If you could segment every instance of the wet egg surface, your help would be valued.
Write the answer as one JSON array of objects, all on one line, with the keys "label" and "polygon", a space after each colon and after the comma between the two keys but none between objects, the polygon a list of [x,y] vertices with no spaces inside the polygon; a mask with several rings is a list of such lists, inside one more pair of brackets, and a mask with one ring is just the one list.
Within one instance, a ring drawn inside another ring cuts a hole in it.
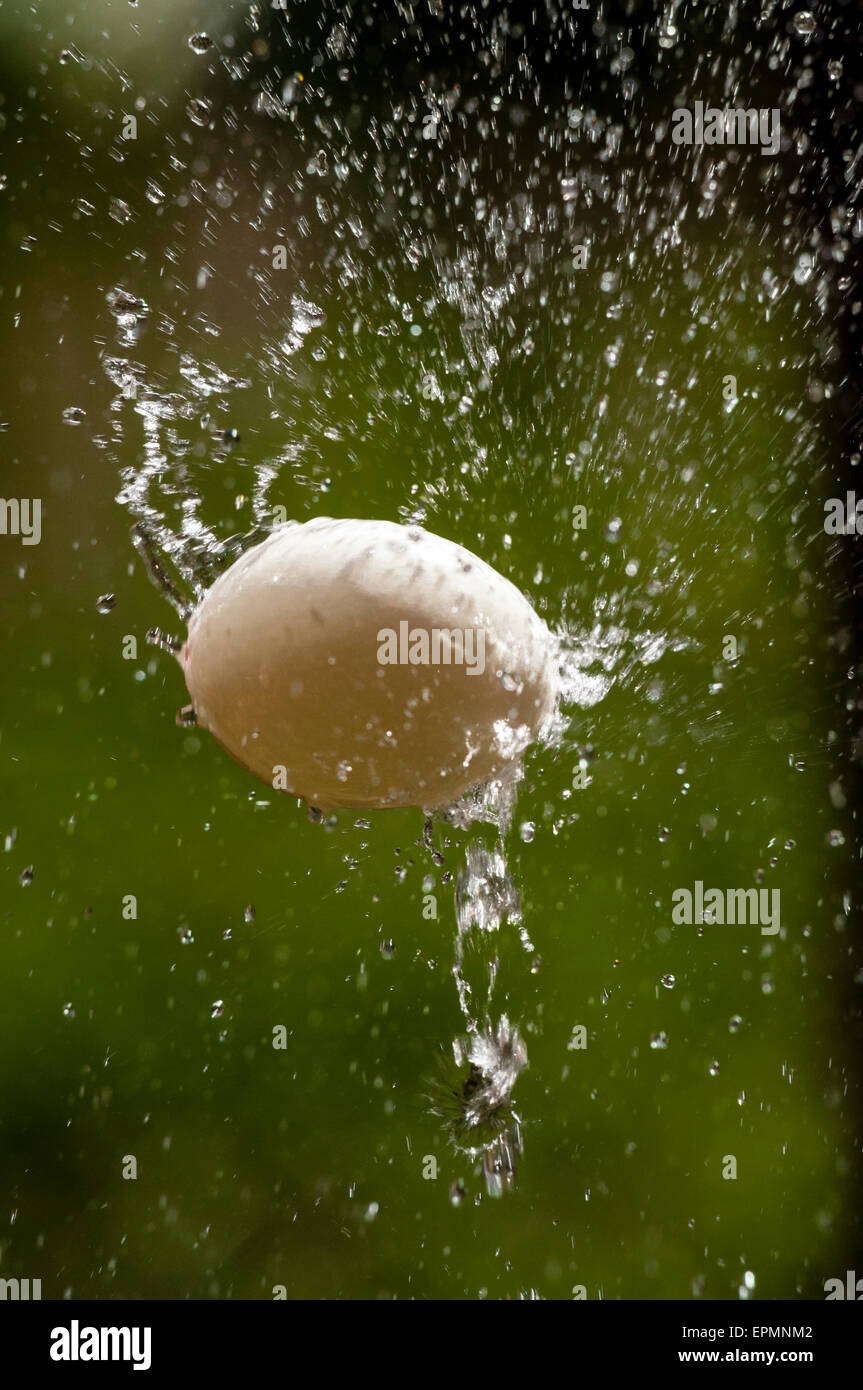
[{"label": "wet egg surface", "polygon": [[232,757],[255,776],[324,810],[345,807],[447,806],[472,787],[513,773],[523,752],[555,710],[557,694],[556,645],[548,629],[516,587],[465,548],[416,527],[372,520],[318,518],[302,524],[289,522],[245,554],[213,584],[193,614],[181,659],[197,720]]}]

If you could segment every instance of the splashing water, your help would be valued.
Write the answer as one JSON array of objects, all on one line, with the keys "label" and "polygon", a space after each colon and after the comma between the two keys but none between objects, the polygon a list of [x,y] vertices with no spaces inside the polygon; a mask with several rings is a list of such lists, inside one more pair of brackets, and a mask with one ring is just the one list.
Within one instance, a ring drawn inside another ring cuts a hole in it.
[{"label": "splashing water", "polygon": [[[164,160],[139,207],[112,214],[129,248],[127,281],[108,290],[103,371],[116,390],[108,444],[140,554],[182,618],[224,566],[286,516],[361,515],[366,488],[386,497],[387,515],[465,538],[527,590],[559,640],[562,710],[546,732],[557,762],[585,766],[583,725],[600,702],[619,697],[618,751],[668,740],[675,720],[697,741],[733,749],[717,640],[727,624],[743,634],[739,670],[759,682],[744,645],[778,615],[805,610],[821,560],[809,497],[830,471],[819,451],[817,409],[836,389],[836,301],[851,290],[842,265],[859,228],[844,197],[824,220],[804,212],[808,56],[819,24],[808,10],[776,24],[771,6],[749,21],[736,3],[698,16],[671,3],[643,32],[547,6],[547,43],[534,43],[507,20],[463,10],[465,63],[455,62],[442,6],[440,41],[406,25],[392,41],[425,78],[382,76],[374,91],[352,92],[366,54],[361,26],[335,24],[325,41],[257,8],[248,21],[267,35],[266,63],[189,38],[231,93],[197,67],[184,148]],[[482,1162],[489,1193],[510,1185],[523,1142],[511,1092],[528,1059],[518,1025],[505,1014],[498,944],[509,929],[533,952],[504,852],[521,770],[509,785],[481,789],[441,817],[454,826],[497,825],[497,848],[470,843],[457,878],[454,973],[464,1026],[435,1103],[457,1148]],[[674,108],[694,101],[708,85],[722,104],[781,108],[784,142],[774,158],[727,145],[675,146],[668,135]],[[166,280],[148,279],[136,247],[161,225]],[[745,22],[754,30],[745,64],[721,46]],[[767,550],[774,558],[769,586],[744,586]],[[785,690],[775,681],[771,709],[781,726]],[[435,61],[412,52],[419,34]],[[680,56],[695,34],[701,40],[685,64]]]}]

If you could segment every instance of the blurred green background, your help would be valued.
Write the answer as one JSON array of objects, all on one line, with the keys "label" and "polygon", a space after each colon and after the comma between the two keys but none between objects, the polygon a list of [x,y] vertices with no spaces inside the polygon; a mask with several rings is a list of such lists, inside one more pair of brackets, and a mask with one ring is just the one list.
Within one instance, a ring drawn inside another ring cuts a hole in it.
[{"label": "blurred green background", "polygon": [[[774,162],[744,150],[711,169],[706,151],[672,150],[651,132],[685,97],[701,95],[708,52],[738,81],[745,25],[713,49],[694,21],[665,45],[657,14],[616,28],[581,16],[569,50],[482,17],[451,23],[430,7],[431,57],[400,16],[306,6],[46,0],[37,9],[0,5],[4,222],[2,496],[43,499],[41,545],[0,536],[3,679],[0,689],[0,965],[0,1277],[42,1278],[43,1298],[270,1298],[277,1284],[292,1298],[569,1298],[577,1285],[599,1298],[822,1298],[824,1281],[853,1267],[859,1235],[858,1061],[860,964],[851,951],[847,619],[840,543],[822,533],[823,501],[835,494],[841,373],[829,299],[841,268],[788,185],[799,144]],[[180,630],[134,554],[128,528],[146,514],[188,566],[197,541],[248,530],[279,504],[291,515],[411,517],[475,550],[527,592],[584,675],[605,677],[609,693],[572,716],[560,747],[532,751],[506,848],[540,964],[533,974],[512,927],[502,929],[498,1004],[522,1030],[530,1060],[514,1091],[526,1146],[514,1189],[495,1201],[428,1109],[428,1079],[462,1027],[453,974],[453,882],[472,838],[494,845],[493,826],[435,830],[446,865],[430,862],[419,812],[343,813],[323,828],[233,765],[206,735],[174,724],[186,690],[171,657],[144,645],[148,627]],[[780,888],[783,928],[672,926],[671,893],[699,879],[709,886]],[[813,59],[778,26],[792,53],[780,79],[766,40],[747,70],[746,106],[782,103],[784,129],[806,118],[787,91]],[[117,287],[148,306],[124,329],[107,298]],[[431,101],[440,117],[439,139],[420,135]],[[586,1050],[567,1049],[576,1024],[588,1027]],[[729,410],[721,391],[730,373],[741,398]],[[439,918],[422,917],[427,875]],[[135,142],[119,135],[128,113],[139,118]],[[573,268],[573,246],[590,246],[587,269]],[[574,506],[587,506],[587,529],[573,533]],[[138,1180],[123,1180],[124,1155],[137,1157]],[[572,789],[583,756],[592,782]]]}]

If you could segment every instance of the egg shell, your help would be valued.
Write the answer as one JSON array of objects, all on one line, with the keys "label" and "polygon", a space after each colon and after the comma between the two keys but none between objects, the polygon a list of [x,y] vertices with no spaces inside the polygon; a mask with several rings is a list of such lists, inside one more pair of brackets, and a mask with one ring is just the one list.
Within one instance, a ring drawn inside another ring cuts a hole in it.
[{"label": "egg shell", "polygon": [[[470,788],[512,772],[525,745],[535,738],[557,703],[557,662],[552,635],[519,590],[469,550],[417,527],[375,520],[317,518],[304,524],[288,522],[236,561],[210,588],[193,614],[181,659],[197,720],[235,760],[261,780],[288,791],[320,809],[420,806],[430,810],[452,804]],[[427,664],[381,662],[381,632],[409,635],[438,629],[469,631],[463,661]]]}]

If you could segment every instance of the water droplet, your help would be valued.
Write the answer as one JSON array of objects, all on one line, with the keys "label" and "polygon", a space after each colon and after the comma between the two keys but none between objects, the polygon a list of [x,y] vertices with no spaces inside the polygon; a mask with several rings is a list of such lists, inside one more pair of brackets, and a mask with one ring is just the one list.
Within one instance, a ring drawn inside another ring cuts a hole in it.
[{"label": "water droplet", "polygon": [[116,596],[112,593],[106,593],[99,596],[96,603],[97,611],[101,614],[106,614],[112,611],[116,605]]},{"label": "water droplet", "polygon": [[62,414],[62,418],[65,423],[72,425],[77,425],[83,422],[86,417],[86,412],[82,407],[70,406],[63,410]]},{"label": "water droplet", "polygon": [[801,35],[808,36],[814,33],[816,29],[816,20],[814,14],[808,10],[803,10],[796,13],[793,18],[793,24],[797,33]]},{"label": "water droplet", "polygon": [[211,115],[211,103],[204,99],[194,98],[187,103],[186,112],[190,120],[195,124],[204,128],[208,123]]},{"label": "water droplet", "polygon": [[668,1036],[663,1030],[651,1036],[650,1041],[650,1047],[654,1050],[663,1050],[667,1048],[668,1044]]},{"label": "water droplet", "polygon": [[75,1015],[75,1010],[73,1005],[71,1002],[67,1002],[63,1007],[63,1016],[70,1019],[74,1019]]},{"label": "water droplet", "polygon": [[331,57],[338,59],[342,58],[348,53],[353,41],[349,30],[345,24],[338,22],[333,25],[326,40],[326,48]]},{"label": "water droplet", "polygon": [[149,315],[149,307],[145,301],[132,295],[121,287],[115,287],[106,295],[106,301],[116,321],[120,343],[127,347],[134,346]]},{"label": "water droplet", "polygon": [[512,693],[521,693],[523,687],[523,683],[518,677],[507,671],[503,671],[499,673],[499,678],[505,690]]},{"label": "water droplet", "polygon": [[622,519],[616,516],[611,518],[604,529],[604,533],[606,540],[614,543],[618,541],[622,527]]},{"label": "water droplet", "polygon": [[671,831],[666,827],[659,827],[658,838],[661,843],[670,840]]},{"label": "water droplet", "polygon": [[718,1061],[715,1060],[710,1063],[708,1070],[711,1076],[715,1076],[719,1074],[720,1066]]},{"label": "water droplet", "polygon": [[835,847],[843,845],[845,842],[845,837],[842,831],[838,829],[833,829],[828,833],[827,842],[831,847]]},{"label": "water droplet", "polygon": [[178,933],[181,943],[185,945],[194,943],[194,937],[190,927],[178,927]]},{"label": "water droplet", "polygon": [[521,838],[525,843],[529,843],[533,841],[535,836],[535,824],[529,821],[525,821],[520,825],[519,833]]},{"label": "water droplet", "polygon": [[391,939],[384,939],[380,945],[380,951],[383,958],[389,960],[394,957],[396,949],[394,943]]},{"label": "water droplet", "polygon": [[460,1206],[464,1201],[466,1196],[465,1185],[463,1179],[458,1179],[450,1186],[449,1193],[450,1201],[453,1206]]},{"label": "water droplet", "polygon": [[29,866],[23,870],[19,877],[19,883],[23,886],[29,886],[33,881],[35,874],[34,866]]},{"label": "water droplet", "polygon": [[222,438],[224,443],[230,447],[240,442],[241,436],[240,431],[235,427],[231,427],[223,431]]},{"label": "water droplet", "polygon": [[364,1214],[364,1219],[366,1223],[372,1223],[376,1218],[379,1211],[379,1205],[375,1200],[368,1205]]},{"label": "water droplet", "polygon": [[668,972],[661,977],[661,983],[665,988],[670,989],[674,987],[676,983],[676,979],[674,975]]},{"label": "water droplet", "polygon": [[837,780],[832,782],[829,786],[828,791],[831,803],[835,809],[844,809],[847,804],[847,800],[841,782]]},{"label": "water droplet", "polygon": [[762,978],[761,987],[762,993],[766,995],[772,994],[774,987],[774,981],[770,975],[764,975]]},{"label": "water droplet", "polygon": [[247,905],[244,910],[244,922],[248,924],[254,922],[256,917],[256,911],[253,905]]},{"label": "water droplet", "polygon": [[192,34],[188,39],[188,46],[197,54],[204,54],[213,47],[213,39],[204,33]]},{"label": "water droplet", "polygon": [[224,1002],[221,1000],[216,1000],[211,1004],[210,1011],[210,1016],[212,1019],[221,1018],[224,1013]]},{"label": "water droplet", "polygon": [[281,90],[281,96],[282,102],[286,105],[292,104],[300,100],[303,90],[303,80],[301,75],[297,73],[287,79],[284,83]]},{"label": "water droplet", "polygon": [[730,1018],[728,1026],[730,1033],[736,1033],[742,1025],[742,1017],[735,1014]]},{"label": "water droplet", "polygon": [[326,321],[326,313],[318,306],[295,295],[292,299],[292,318],[289,332],[281,342],[281,350],[286,355],[291,355],[298,351],[304,340],[313,330],[323,326]]},{"label": "water droplet", "polygon": [[128,204],[120,198],[112,198],[109,204],[108,212],[111,218],[122,225],[128,223],[132,217],[132,212]]},{"label": "water droplet", "polygon": [[809,252],[804,252],[798,259],[793,272],[793,278],[797,284],[802,285],[807,283],[811,280],[815,270],[815,258],[813,254]]}]

